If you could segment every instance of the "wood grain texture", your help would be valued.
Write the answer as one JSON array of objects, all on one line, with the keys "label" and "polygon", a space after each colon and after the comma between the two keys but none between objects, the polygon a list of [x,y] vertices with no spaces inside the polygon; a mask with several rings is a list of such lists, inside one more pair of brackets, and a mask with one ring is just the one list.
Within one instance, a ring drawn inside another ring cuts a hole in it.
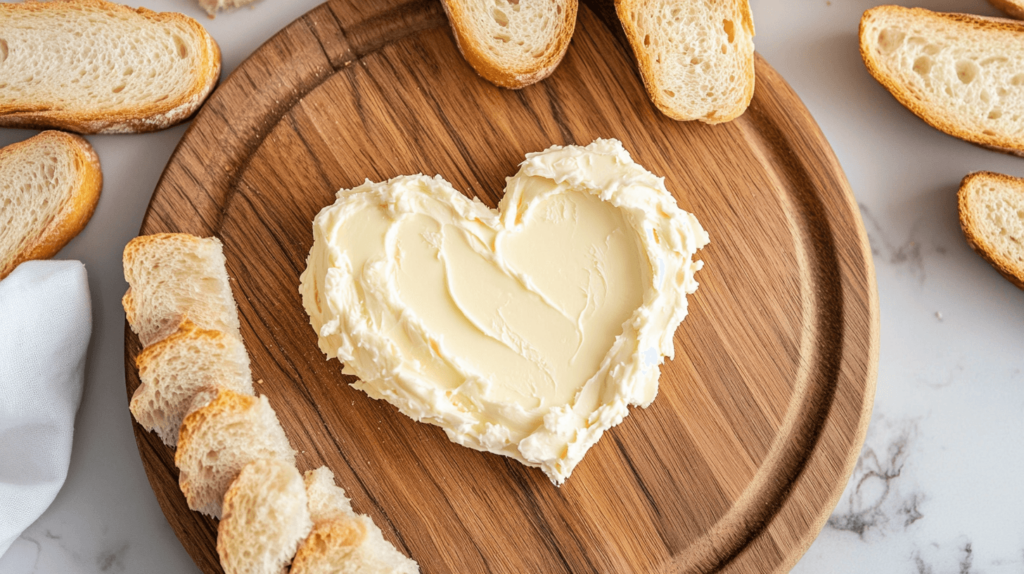
[{"label": "wood grain texture", "polygon": [[[329,465],[359,511],[370,515],[392,542],[419,562],[423,572],[785,572],[798,560],[824,524],[853,469],[870,416],[878,354],[878,307],[868,243],[842,170],[812,118],[782,78],[758,58],[756,95],[747,113],[729,124],[711,126],[669,121],[650,104],[623,39],[607,5],[581,6],[575,38],[560,68],[549,79],[520,91],[501,90],[476,76],[458,54],[439,3],[422,0],[331,0],[295,22],[258,50],[216,91],[183,138],[156,189],[141,234],[175,230],[222,239],[258,393],[268,395],[297,451],[300,470]],[[311,220],[339,189],[404,174],[441,174],[457,188],[493,207],[524,154],[558,144],[586,144],[598,137],[618,137],[639,163],[665,179],[681,207],[696,214],[711,236],[689,316],[675,335],[676,358],[663,365],[659,397],[604,435],[561,489],[554,487],[540,471],[450,443],[439,428],[414,422],[351,387],[338,362],[324,360],[298,296],[298,281],[312,243]],[[218,572],[215,522],[189,511],[178,489],[172,450],[136,425],[138,447],[157,498],[182,542],[204,572]],[[126,327],[126,378],[129,397],[139,383],[133,364],[140,344]]]}]

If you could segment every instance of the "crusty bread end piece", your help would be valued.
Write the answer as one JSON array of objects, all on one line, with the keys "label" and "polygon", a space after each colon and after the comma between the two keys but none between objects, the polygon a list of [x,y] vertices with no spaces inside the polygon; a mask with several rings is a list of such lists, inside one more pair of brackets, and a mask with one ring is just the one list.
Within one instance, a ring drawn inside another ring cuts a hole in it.
[{"label": "crusty bread end piece", "polygon": [[157,13],[145,8],[134,9],[102,0],[59,0],[47,2],[0,3],[0,126],[38,128],[52,127],[83,133],[114,133],[147,132],[167,128],[192,116],[209,94],[219,78],[221,63],[219,47],[197,21],[177,13]]},{"label": "crusty bread end piece", "polygon": [[1024,154],[1024,23],[1012,20],[959,14],[937,13],[923,9],[894,6],[879,6],[865,12],[860,22],[860,52],[869,72],[902,104],[930,125],[950,135],[987,147],[1019,155]]},{"label": "crusty bread end piece", "polygon": [[220,518],[223,496],[231,483],[246,464],[259,459],[279,459],[291,465],[295,465],[295,452],[291,447],[274,411],[265,396],[257,397],[242,395],[226,389],[219,389],[216,398],[186,416],[181,427],[174,462],[180,471],[179,485],[187,500],[190,508]]},{"label": "crusty bread end piece", "polygon": [[313,531],[300,545],[289,574],[415,574],[419,572],[418,564],[400,552],[390,543],[384,539],[380,530],[368,516],[354,514],[343,489],[335,485],[333,473],[326,466],[305,473],[305,483],[309,504],[310,515],[314,523]]},{"label": "crusty bread end piece", "polygon": [[122,301],[128,322],[145,347],[171,334],[186,318],[200,328],[222,331],[241,340],[237,311],[226,271],[222,245],[217,238],[200,238],[186,234],[156,234],[137,237],[126,245],[123,256],[125,278],[130,286]]},{"label": "crusty bread end piece", "polygon": [[500,87],[518,89],[542,80],[552,73],[564,56],[574,31],[577,12],[577,0],[495,0],[491,3],[472,0],[441,0],[450,22],[458,48],[468,62],[480,76]]},{"label": "crusty bread end piece", "polygon": [[1024,19],[1024,1],[1020,0],[988,0],[991,4],[1008,15],[1018,19]]},{"label": "crusty bread end piece", "polygon": [[632,49],[649,96],[658,109],[671,118],[678,120],[699,120],[705,123],[716,124],[735,119],[746,110],[753,96],[755,79],[753,38],[755,31],[748,0],[615,0],[616,10]]},{"label": "crusty bread end piece", "polygon": [[958,195],[958,202],[960,222],[968,244],[1006,278],[1020,288],[1024,290],[1024,179],[990,172],[977,172],[968,175],[962,181]]},{"label": "crusty bread end piece", "polygon": [[247,351],[241,341],[220,331],[201,329],[187,319],[175,333],[145,348],[135,359],[141,383],[132,396],[130,410],[141,426],[147,430],[156,432],[166,445],[176,447],[180,427],[192,400],[201,391],[225,388],[244,395],[254,395]]},{"label": "crusty bread end piece", "polygon": [[232,483],[224,498],[224,516],[218,526],[217,549],[221,564],[226,574],[281,574],[292,559],[300,542],[306,537],[312,528],[303,481],[294,464],[275,459],[260,459],[247,464]]},{"label": "crusty bread end piece", "polygon": [[0,149],[0,279],[4,278],[23,261],[52,257],[83,229],[92,216],[102,188],[102,176],[98,155],[84,138],[56,131],[46,131],[21,142]]}]

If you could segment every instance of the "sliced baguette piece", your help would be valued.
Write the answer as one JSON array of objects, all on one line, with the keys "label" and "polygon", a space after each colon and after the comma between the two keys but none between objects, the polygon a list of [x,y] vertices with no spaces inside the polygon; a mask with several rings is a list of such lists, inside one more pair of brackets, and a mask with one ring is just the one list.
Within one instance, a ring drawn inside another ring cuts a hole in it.
[{"label": "sliced baguette piece", "polygon": [[122,301],[128,322],[144,347],[148,346],[173,333],[186,318],[199,328],[221,331],[241,340],[237,310],[232,294],[226,270],[222,245],[217,238],[200,238],[186,234],[157,234],[137,237],[126,245],[123,256],[124,276],[130,286]]},{"label": "sliced baguette piece", "polygon": [[246,464],[261,459],[278,459],[290,465],[295,465],[295,452],[291,447],[274,411],[265,396],[257,397],[239,394],[228,389],[218,389],[216,396],[206,404],[187,414],[181,426],[174,462],[180,471],[179,485],[188,502],[190,508],[217,518],[221,516],[223,497],[229,486]]},{"label": "sliced baguette piece", "polygon": [[755,79],[753,38],[755,31],[748,0],[615,0],[616,11],[632,49],[649,96],[658,109],[671,118],[678,120],[699,120],[710,125],[734,120],[746,110],[753,96]]},{"label": "sliced baguette piece", "polygon": [[1024,0],[988,0],[991,4],[1011,17],[1019,19],[1024,19]]},{"label": "sliced baguette piece", "polygon": [[958,194],[958,204],[960,223],[968,244],[1006,278],[1019,288],[1024,289],[1024,179],[990,172],[976,172],[966,176],[962,181]]},{"label": "sliced baguette piece", "polygon": [[212,37],[194,20],[178,13],[157,13],[144,8],[135,9],[102,0],[59,0],[48,2],[0,3],[0,126],[37,128],[52,127],[83,133],[130,133],[165,129],[190,117],[203,102],[219,79],[221,60],[219,49]]},{"label": "sliced baguette piece", "polygon": [[252,3],[255,0],[199,0],[199,4],[207,13],[212,19],[218,10],[226,10],[238,8]]},{"label": "sliced baguette piece", "polygon": [[186,319],[174,334],[147,347],[137,356],[136,361],[141,383],[132,396],[129,409],[141,426],[149,431],[155,431],[164,443],[172,447],[176,446],[180,427],[194,397],[202,391],[224,388],[243,395],[254,395],[248,354],[241,341],[220,331],[202,329]]},{"label": "sliced baguette piece", "polygon": [[543,79],[552,73],[564,56],[574,31],[578,5],[576,0],[495,0],[489,3],[476,0],[441,0],[450,22],[458,48],[468,62],[480,76],[500,87],[519,89]]},{"label": "sliced baguette piece", "polygon": [[400,552],[389,542],[384,539],[380,530],[368,516],[355,514],[343,489],[335,485],[333,473],[326,466],[305,473],[305,485],[309,502],[310,515],[314,523],[314,529],[300,545],[289,574],[414,574],[419,572],[418,564]]},{"label": "sliced baguette piece", "polygon": [[1024,154],[1024,23],[1006,19],[988,18],[962,14],[938,13],[923,9],[894,6],[879,6],[865,12],[860,22],[860,52],[869,72],[902,104],[930,125],[950,135],[984,146],[1019,155]]},{"label": "sliced baguette piece", "polygon": [[224,496],[224,515],[218,526],[217,549],[225,574],[281,574],[292,559],[300,542],[307,536],[312,527],[303,480],[294,465],[278,459],[262,459],[248,463],[240,472]]},{"label": "sliced baguette piece", "polygon": [[56,131],[45,131],[24,141],[0,149],[0,280],[25,260],[51,258],[83,229],[92,216],[102,188],[102,176],[98,155],[84,138]]}]

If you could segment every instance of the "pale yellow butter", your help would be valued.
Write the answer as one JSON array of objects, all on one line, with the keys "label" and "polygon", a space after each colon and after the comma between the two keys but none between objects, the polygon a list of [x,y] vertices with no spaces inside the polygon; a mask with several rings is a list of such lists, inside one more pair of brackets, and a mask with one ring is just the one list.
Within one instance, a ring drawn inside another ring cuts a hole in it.
[{"label": "pale yellow butter", "polygon": [[686,295],[696,291],[694,254],[709,238],[694,216],[680,209],[660,179],[633,162],[618,140],[597,140],[589,146],[556,147],[529,155],[517,174],[509,179],[498,212],[465,197],[440,177],[404,176],[339,192],[335,203],[320,212],[314,222],[314,243],[301,278],[300,293],[323,352],[343,362],[343,371],[361,379],[354,385],[376,399],[387,400],[413,419],[441,426],[454,443],[503,455],[542,469],[555,484],[561,484],[605,430],[622,421],[631,405],[647,406],[656,396],[660,363],[673,355],[673,334],[686,314]]}]

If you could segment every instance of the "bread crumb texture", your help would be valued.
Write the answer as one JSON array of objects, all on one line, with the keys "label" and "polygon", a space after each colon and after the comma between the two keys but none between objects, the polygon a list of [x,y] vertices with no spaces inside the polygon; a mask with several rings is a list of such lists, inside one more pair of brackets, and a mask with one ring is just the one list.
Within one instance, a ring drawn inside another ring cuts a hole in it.
[{"label": "bread crumb texture", "polygon": [[138,422],[148,431],[155,431],[165,444],[173,447],[177,444],[179,428],[194,397],[202,391],[213,391],[219,387],[246,395],[254,395],[247,352],[239,339],[218,331],[200,329],[187,319],[175,333],[144,349],[136,359],[141,383],[132,396],[129,408]]},{"label": "bread crumb texture", "polygon": [[184,119],[206,97],[219,75],[220,59],[217,46],[198,22],[177,13],[156,13],[144,8],[134,9],[100,0],[61,0],[43,3],[0,4],[0,116],[24,117],[26,125],[49,124],[79,131],[151,131]]},{"label": "bread crumb texture", "polygon": [[978,143],[1004,148],[1024,149],[1024,24],[1015,21],[955,14],[934,13],[923,9],[882,6],[865,12],[861,25],[861,52],[871,73],[905,105],[932,125],[952,135]]},{"label": "bread crumb texture", "polygon": [[48,139],[34,144],[0,152],[0,200],[2,219],[0,227],[0,268],[20,252],[51,223],[59,211],[59,207],[70,199],[76,179],[76,158],[66,152],[64,143],[58,140]]},{"label": "bread crumb texture", "polygon": [[191,509],[219,518],[222,510],[222,499],[229,486],[244,466],[259,459],[276,459],[291,465],[295,465],[295,452],[291,447],[274,411],[265,396],[255,397],[239,394],[222,388],[211,402],[186,415],[180,431],[175,459],[175,463],[179,470],[179,485],[187,500]]},{"label": "bread crumb texture", "polygon": [[292,464],[274,458],[252,461],[242,469],[224,497],[224,516],[218,526],[217,549],[225,574],[277,574],[283,571],[295,554],[300,542],[307,536],[313,525],[307,509],[307,500],[302,477]]},{"label": "bread crumb texture", "polygon": [[1024,179],[987,172],[979,172],[966,177],[961,187],[959,201],[961,224],[970,245],[1010,280],[1024,289]]},{"label": "bread crumb texture", "polygon": [[101,183],[99,163],[95,153],[84,139],[57,131],[46,131],[27,140],[0,149],[0,279],[6,276],[21,262],[27,259],[51,257],[83,228],[91,216],[99,196]]},{"label": "bread crumb texture", "polygon": [[512,69],[529,68],[536,62],[552,56],[557,46],[555,42],[563,18],[561,2],[549,0],[495,0],[491,2],[464,2],[464,10],[471,20],[477,38],[489,53],[497,60]]},{"label": "bread crumb texture", "polygon": [[126,245],[123,256],[125,280],[129,283],[130,288],[123,301],[131,328],[137,333],[143,346],[148,346],[168,336],[176,330],[186,317],[199,328],[221,331],[241,341],[237,312],[226,270],[226,263],[221,242],[215,238],[199,238],[186,234],[167,233],[136,237]]},{"label": "bread crumb texture", "polygon": [[741,114],[748,105],[753,93],[753,46],[754,26],[746,0],[708,0],[692,1],[670,0],[624,0],[617,3],[619,15],[638,61],[645,84],[653,101],[670,117],[683,120],[699,119],[708,123],[727,121]]}]

